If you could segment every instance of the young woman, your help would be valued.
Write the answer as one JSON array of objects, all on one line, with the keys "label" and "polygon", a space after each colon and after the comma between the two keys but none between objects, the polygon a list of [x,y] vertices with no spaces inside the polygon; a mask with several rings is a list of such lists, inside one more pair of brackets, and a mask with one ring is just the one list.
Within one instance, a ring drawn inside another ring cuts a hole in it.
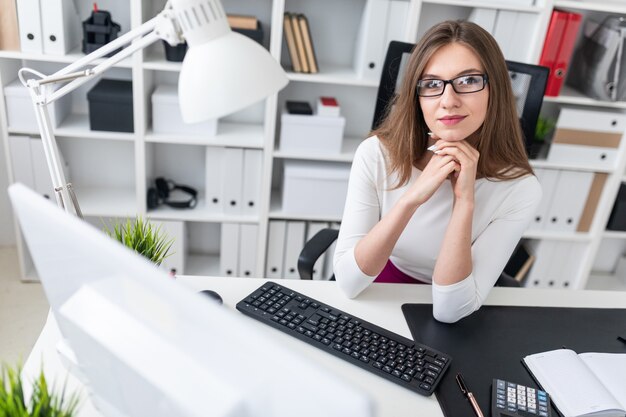
[{"label": "young woman", "polygon": [[395,282],[432,283],[434,318],[444,322],[454,322],[478,309],[495,283],[536,210],[541,198],[541,189],[528,161],[505,60],[494,38],[477,24],[461,21],[445,21],[431,28],[412,51],[400,91],[386,119],[371,137],[362,142],[355,155],[350,176],[348,194],[334,259],[334,271],[338,284],[349,297],[355,297],[372,282]]}]

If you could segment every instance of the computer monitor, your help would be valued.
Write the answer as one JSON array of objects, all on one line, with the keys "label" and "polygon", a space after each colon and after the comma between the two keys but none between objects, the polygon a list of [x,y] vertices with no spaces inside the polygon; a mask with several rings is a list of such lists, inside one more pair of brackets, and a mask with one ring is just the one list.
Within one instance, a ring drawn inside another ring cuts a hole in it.
[{"label": "computer monitor", "polygon": [[321,417],[370,416],[374,413],[368,396],[344,382],[328,371],[281,346],[259,330],[257,323],[177,283],[150,263],[91,226],[68,214],[24,186],[17,184],[9,187],[9,194],[45,291],[62,334],[66,338],[76,357],[82,374],[86,377],[94,403],[105,416],[196,416],[287,417],[302,416]]}]

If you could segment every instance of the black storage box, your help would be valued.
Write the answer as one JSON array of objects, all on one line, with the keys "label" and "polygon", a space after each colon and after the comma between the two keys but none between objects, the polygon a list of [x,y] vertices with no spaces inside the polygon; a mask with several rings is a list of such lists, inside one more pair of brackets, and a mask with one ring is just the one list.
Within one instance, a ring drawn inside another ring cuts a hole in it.
[{"label": "black storage box", "polygon": [[183,62],[185,56],[188,48],[188,46],[186,42],[173,46],[169,45],[166,41],[162,41],[164,46],[165,52],[165,56],[167,61],[176,62]]},{"label": "black storage box", "polygon": [[260,22],[258,22],[257,25],[257,29],[248,29],[232,28],[233,31],[241,34],[250,38],[258,43],[262,45],[263,43],[263,37],[264,33]]},{"label": "black storage box", "polygon": [[615,201],[613,209],[608,222],[607,229],[617,231],[626,231],[626,183],[622,183]]},{"label": "black storage box", "polygon": [[102,79],[88,92],[90,129],[101,131],[130,132],[134,132],[132,82],[128,81],[107,79]]}]

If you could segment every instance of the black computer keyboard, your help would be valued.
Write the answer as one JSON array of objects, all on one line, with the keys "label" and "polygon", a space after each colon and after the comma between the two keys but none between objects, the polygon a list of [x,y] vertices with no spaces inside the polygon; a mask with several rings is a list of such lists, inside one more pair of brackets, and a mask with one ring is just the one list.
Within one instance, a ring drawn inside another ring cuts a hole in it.
[{"label": "black computer keyboard", "polygon": [[247,315],[362,368],[420,394],[431,395],[451,363],[450,356],[396,334],[278,284],[269,282],[260,287],[236,305],[237,309]]}]

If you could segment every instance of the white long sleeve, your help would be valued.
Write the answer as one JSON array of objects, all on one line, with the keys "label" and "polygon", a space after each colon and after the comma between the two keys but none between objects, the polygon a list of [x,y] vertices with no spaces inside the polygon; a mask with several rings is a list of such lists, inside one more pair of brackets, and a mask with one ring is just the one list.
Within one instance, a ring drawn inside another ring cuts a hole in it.
[{"label": "white long sleeve", "polygon": [[[472,253],[473,271],[468,277],[452,285],[433,285],[433,312],[436,319],[445,322],[453,322],[470,314],[481,306],[500,274],[527,226],[535,213],[541,198],[541,189],[536,177],[529,175],[518,179],[506,181],[477,179],[475,189],[475,206],[472,227]],[[334,258],[334,272],[338,284],[348,297],[355,297],[377,278],[364,274],[359,268],[354,255],[354,247],[393,206],[420,174],[420,170],[414,168],[408,184],[396,189],[391,189],[396,183],[396,174],[389,175],[385,165],[384,149],[377,137],[371,137],[361,143],[355,155],[351,171],[345,208]],[[427,202],[418,208],[398,240],[389,259],[403,272],[424,282],[432,283],[432,274],[451,214],[454,197],[450,182],[446,181]]]}]

